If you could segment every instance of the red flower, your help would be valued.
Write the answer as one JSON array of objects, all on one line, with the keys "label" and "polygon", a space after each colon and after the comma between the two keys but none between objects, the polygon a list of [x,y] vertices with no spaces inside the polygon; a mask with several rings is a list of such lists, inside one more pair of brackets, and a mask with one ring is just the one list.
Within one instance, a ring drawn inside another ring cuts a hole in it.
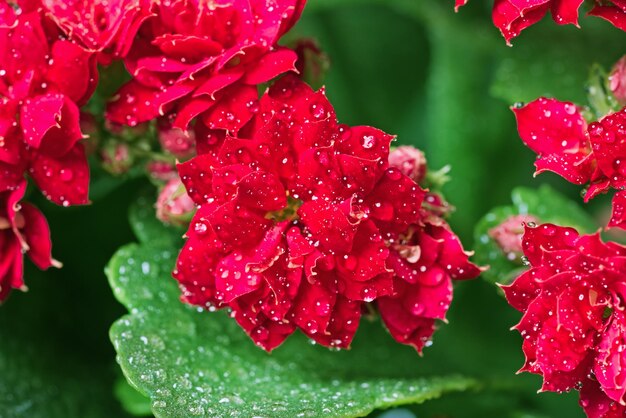
[{"label": "red flower", "polygon": [[46,269],[52,266],[60,267],[60,263],[51,258],[51,245],[49,228],[46,219],[38,209],[27,203],[19,203],[23,196],[26,189],[26,182],[22,181],[15,190],[0,192],[0,302],[5,301],[11,290],[15,289],[26,290],[23,280],[23,254],[26,253],[33,262],[41,269]]},{"label": "red flower", "polygon": [[626,318],[623,314],[624,306],[624,285],[623,280],[626,256],[626,247],[612,243],[603,243],[597,235],[579,235],[575,229],[546,224],[536,227],[526,227],[523,243],[524,253],[532,267],[520,276],[509,286],[502,286],[508,302],[524,314],[516,328],[524,339],[523,345],[526,361],[522,370],[542,375],[544,380],[542,390],[556,391],[560,392],[582,387],[581,402],[591,417],[622,416],[623,412],[613,415],[609,414],[611,402],[624,403],[626,388],[626,376],[621,368],[625,361],[623,351],[626,335]]},{"label": "red flower", "polygon": [[[9,170],[14,173],[28,172],[45,195],[55,203],[66,205],[87,203],[89,173],[83,146],[79,142],[81,138],[79,106],[85,103],[94,90],[97,77],[94,56],[73,43],[59,39],[58,32],[43,24],[39,13],[22,10],[18,16],[10,5],[0,15],[0,144],[0,165],[12,166]],[[20,177],[7,187],[16,188]]]},{"label": "red flower", "polygon": [[578,26],[578,10],[584,0],[495,0],[492,16],[493,21],[495,25],[499,29],[506,40],[508,44],[511,39],[519,35],[521,31],[537,22],[550,10],[554,21],[559,24],[573,24]]},{"label": "red flower", "polygon": [[270,2],[266,0],[215,2],[191,2],[184,0],[153,3],[153,16],[144,22],[125,60],[125,64],[134,78],[118,92],[117,99],[109,105],[107,116],[111,121],[131,125],[150,120],[166,113],[177,114],[175,126],[184,130],[193,117],[200,115],[207,126],[236,131],[253,116],[245,106],[257,98],[256,86],[294,68],[297,56],[292,50],[277,46],[277,41],[297,21],[304,5],[304,0],[283,0]]},{"label": "red flower", "polygon": [[[495,0],[492,15],[493,23],[501,32],[508,44],[526,28],[536,23],[544,17],[549,10],[555,22],[560,25],[571,24],[578,26],[578,20],[579,10],[584,0]],[[621,30],[626,30],[626,3],[622,0],[609,0],[603,1],[597,0],[589,15],[595,16],[605,19]],[[455,10],[466,4],[468,0],[455,0]]]},{"label": "red flower", "polygon": [[616,27],[626,32],[626,2],[623,0],[609,0],[605,1],[599,2],[595,6],[588,14],[602,18],[608,21]]},{"label": "red flower", "polygon": [[575,184],[590,184],[585,195],[585,202],[612,188],[619,190],[613,198],[613,214],[608,226],[626,229],[626,194],[623,190],[626,185],[626,133],[623,128],[626,121],[626,109],[606,116],[599,121],[588,126],[578,108],[573,104],[550,99],[541,98],[523,107],[513,109],[517,119],[519,133],[524,143],[539,155],[535,164],[538,173],[548,170],[556,173]]},{"label": "red flower", "polygon": [[[295,77],[285,76],[261,98],[257,112],[236,137],[221,135],[204,128],[204,135],[196,134],[200,155],[179,166],[179,172],[189,194],[199,207],[188,232],[188,240],[179,257],[174,275],[181,285],[184,301],[211,309],[229,307],[235,319],[258,345],[269,351],[276,347],[297,328],[322,345],[344,348],[350,345],[366,302],[394,297],[431,302],[437,296],[437,306],[423,312],[398,312],[384,307],[396,305],[395,301],[382,302],[381,312],[396,339],[420,348],[424,342],[420,336],[432,334],[432,321],[443,316],[450,299],[449,276],[474,273],[456,239],[445,226],[426,218],[420,207],[425,193],[416,183],[388,164],[389,145],[393,137],[373,128],[339,125],[332,107],[322,91],[315,92]],[[414,246],[409,263],[421,263],[427,271],[413,274],[407,263],[410,278],[402,272],[394,279],[392,263],[402,264],[408,255],[399,246]],[[415,255],[423,241],[434,246],[424,250],[427,260]],[[422,290],[421,282],[436,274],[429,289]]]},{"label": "red flower", "polygon": [[53,20],[70,40],[75,41],[88,50],[102,52],[101,59],[104,63],[108,63],[113,58],[122,58],[126,56],[139,29],[144,20],[150,16],[150,0],[42,0],[43,5],[47,12],[47,16]]}]

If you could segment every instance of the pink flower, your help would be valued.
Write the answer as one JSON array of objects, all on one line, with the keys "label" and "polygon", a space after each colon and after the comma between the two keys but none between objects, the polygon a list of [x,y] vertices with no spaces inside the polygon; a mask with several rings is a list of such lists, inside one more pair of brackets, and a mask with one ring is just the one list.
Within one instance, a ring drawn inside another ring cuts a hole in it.
[{"label": "pink flower", "polygon": [[44,270],[52,266],[60,267],[60,263],[51,258],[51,245],[49,228],[46,219],[38,209],[27,203],[19,203],[23,196],[26,189],[26,182],[22,181],[15,190],[0,191],[0,302],[5,301],[12,289],[26,290],[23,279],[23,256],[25,252],[29,257],[39,268]]},{"label": "pink flower", "polygon": [[613,414],[613,402],[624,404],[626,389],[626,376],[621,368],[625,361],[623,350],[626,336],[626,318],[623,314],[624,282],[626,247],[613,243],[603,243],[597,235],[579,235],[575,229],[546,224],[536,227],[526,227],[523,243],[524,253],[532,267],[520,276],[509,286],[502,286],[508,302],[524,314],[516,328],[524,339],[523,346],[526,362],[521,370],[543,375],[543,390],[562,392],[581,388],[581,403],[591,417],[623,416],[623,407],[616,407],[621,412]]},{"label": "pink flower", "polygon": [[177,225],[188,225],[192,217],[195,210],[195,204],[188,195],[180,179],[176,178],[169,181],[163,188],[159,194],[156,204],[156,215],[158,219],[165,223]]},{"label": "pink flower", "polygon": [[168,2],[154,2],[152,9],[154,15],[144,22],[125,60],[126,65],[134,79],[122,87],[108,109],[107,116],[112,122],[133,125],[167,114],[176,114],[175,127],[185,129],[193,118],[199,115],[207,126],[236,132],[253,116],[250,108],[257,97],[257,85],[266,82],[283,73],[293,70],[297,56],[292,50],[277,46],[278,39],[297,21],[304,6],[304,0],[284,0],[269,2],[265,0],[217,2],[191,2],[184,0],[173,0]]},{"label": "pink flower", "polygon": [[[392,310],[397,301],[383,301],[380,310],[397,340],[420,348],[432,332],[434,318],[441,318],[451,297],[449,279],[477,273],[445,224],[430,218],[420,208],[425,193],[416,183],[388,164],[389,145],[393,137],[374,128],[362,126],[352,127],[338,124],[334,111],[323,90],[315,92],[294,76],[284,76],[260,100],[258,110],[236,138],[203,128],[197,136],[199,155],[178,166],[181,178],[198,209],[187,234],[188,239],[179,257],[174,275],[181,285],[184,301],[211,309],[230,307],[233,317],[258,345],[269,351],[276,347],[297,328],[321,345],[348,348],[356,330],[365,304],[388,297],[427,301],[437,295],[437,307],[420,313]],[[422,240],[433,247],[424,249],[425,258],[419,258]],[[430,283],[431,288],[422,291],[422,281]],[[404,270],[393,273],[396,265]]]}]

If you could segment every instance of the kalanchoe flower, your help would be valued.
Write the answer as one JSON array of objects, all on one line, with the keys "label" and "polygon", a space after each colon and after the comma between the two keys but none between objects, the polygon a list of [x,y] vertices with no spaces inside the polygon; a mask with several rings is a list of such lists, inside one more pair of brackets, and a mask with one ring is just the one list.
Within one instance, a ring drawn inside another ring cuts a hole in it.
[{"label": "kalanchoe flower", "polygon": [[26,182],[22,181],[14,190],[0,191],[0,303],[6,299],[12,289],[26,290],[23,279],[23,257],[25,252],[40,269],[46,269],[52,266],[60,267],[60,263],[51,258],[51,245],[49,228],[46,219],[38,209],[28,203],[20,203],[26,188]]},{"label": "kalanchoe flower", "polygon": [[553,171],[574,184],[589,184],[584,198],[586,202],[601,193],[607,192],[611,188],[618,190],[613,199],[613,213],[608,227],[619,227],[626,230],[626,163],[626,108],[608,115],[596,122],[587,125],[580,111],[574,104],[550,99],[541,98],[525,106],[513,109],[517,119],[519,134],[525,144],[538,154],[536,164],[538,174],[544,171]]},{"label": "kalanchoe flower", "polygon": [[492,228],[488,231],[488,235],[493,239],[510,260],[514,260],[519,258],[523,255],[522,240],[524,232],[524,225],[532,225],[538,222],[537,218],[531,215],[513,215],[506,219],[500,224]]},{"label": "kalanchoe flower", "polygon": [[623,56],[613,67],[609,76],[609,87],[614,97],[621,106],[626,105],[626,56]]},{"label": "kalanchoe flower", "polygon": [[[541,20],[549,10],[553,19],[559,25],[570,24],[578,26],[579,9],[585,0],[495,0],[492,15],[493,23],[501,32],[508,45],[513,38],[519,35],[521,31]],[[626,31],[626,3],[622,0],[595,0],[595,5],[588,14],[605,19],[621,30]],[[455,0],[455,10],[466,4],[468,0]]]},{"label": "kalanchoe flower", "polygon": [[526,225],[522,248],[531,268],[518,277],[510,286],[503,286],[507,301],[524,314],[516,328],[524,339],[522,346],[527,361],[521,370],[543,375],[542,390],[562,392],[581,388],[581,403],[591,418],[623,417],[624,407],[615,404],[624,404],[626,389],[623,354],[626,346],[626,318],[624,314],[624,275],[626,271],[626,247],[611,242],[603,243],[597,234],[580,236],[575,229],[548,224],[533,227]]},{"label": "kalanchoe flower", "polygon": [[[519,35],[522,30],[536,23],[543,18],[548,11],[551,12],[553,20],[560,25],[571,24],[578,26],[578,22],[579,8],[585,0],[495,0],[492,13],[493,24],[500,30],[508,45],[511,40]],[[455,10],[467,3],[467,0],[455,0]]]},{"label": "kalanchoe flower", "polygon": [[596,6],[588,14],[605,19],[616,27],[626,32],[626,3],[622,0],[610,0],[602,1],[598,0]]},{"label": "kalanchoe flower", "polygon": [[[83,145],[79,142],[82,138],[78,106],[84,104],[93,92],[97,78],[95,57],[88,52],[71,42],[59,39],[59,34],[52,26],[43,24],[41,14],[36,10],[24,9],[17,13],[12,6],[4,3],[0,19],[0,110],[0,163],[13,173],[28,172],[46,197],[57,204],[84,204],[88,202],[89,173]],[[17,187],[22,174],[12,186]]]},{"label": "kalanchoe flower", "polygon": [[399,169],[404,174],[419,184],[425,177],[427,169],[427,162],[423,152],[418,149],[411,146],[401,146],[391,150],[389,157],[389,162],[391,166]]},{"label": "kalanchoe flower", "polygon": [[151,16],[151,0],[41,0],[47,16],[53,20],[70,40],[77,42],[86,49],[93,51],[101,52],[100,59],[101,63],[109,63],[112,58],[124,58],[128,52],[139,28],[145,19]]},{"label": "kalanchoe flower", "polygon": [[174,277],[179,281],[185,301],[211,310],[230,307],[233,317],[258,345],[269,351],[276,347],[297,328],[321,345],[344,348],[350,345],[366,302],[380,301],[379,310],[395,339],[421,349],[431,336],[435,318],[443,318],[451,297],[450,278],[474,277],[479,270],[468,262],[458,240],[441,220],[424,211],[421,206],[425,192],[412,180],[388,164],[389,145],[393,137],[372,127],[339,125],[323,90],[316,92],[294,76],[284,76],[261,98],[258,110],[236,138],[204,128],[197,136],[199,155],[178,167],[181,178],[198,209],[187,233],[188,239],[178,259]]},{"label": "kalanchoe flower", "polygon": [[252,117],[251,107],[257,97],[257,85],[268,81],[281,74],[294,69],[297,54],[286,48],[277,46],[278,39],[297,21],[304,6],[304,0],[269,0],[193,2],[184,0],[173,0],[166,2],[153,2],[152,11],[154,15],[144,22],[124,62],[134,79],[123,86],[108,109],[107,116],[111,121],[131,126],[169,113],[176,114],[175,127],[186,129],[191,119],[199,115],[207,126],[235,132]]},{"label": "kalanchoe flower", "polygon": [[188,195],[183,184],[178,177],[169,181],[160,192],[156,204],[156,215],[158,219],[165,223],[183,226],[189,224],[195,211],[195,204]]}]

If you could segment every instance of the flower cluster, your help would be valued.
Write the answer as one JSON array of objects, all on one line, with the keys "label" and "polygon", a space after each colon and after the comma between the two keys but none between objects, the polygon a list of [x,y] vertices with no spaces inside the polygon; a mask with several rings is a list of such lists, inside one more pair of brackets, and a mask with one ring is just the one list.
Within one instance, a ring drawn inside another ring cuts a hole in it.
[{"label": "flower cluster", "polygon": [[[554,21],[559,25],[572,24],[578,26],[579,10],[585,0],[495,0],[492,13],[493,23],[501,32],[507,43],[520,34],[522,30],[536,23],[544,17],[549,10]],[[626,3],[619,0],[594,0],[594,6],[588,14],[599,17],[608,21],[621,30],[626,30]],[[455,10],[466,4],[468,0],[455,0]]]},{"label": "flower cluster", "polygon": [[53,202],[67,206],[73,204],[84,204],[88,202],[88,191],[89,171],[81,139],[79,106],[84,105],[94,91],[97,78],[95,57],[83,48],[59,37],[60,33],[54,26],[49,25],[39,9],[15,9],[13,4],[2,2],[0,6],[0,99],[0,169],[4,175],[0,179],[0,190],[14,190],[21,184],[24,174],[28,173],[46,196]]},{"label": "flower cluster", "polygon": [[516,328],[522,336],[526,362],[521,370],[543,375],[543,390],[563,392],[573,389],[580,390],[581,404],[590,418],[623,417],[626,413],[626,376],[623,370],[626,342],[626,319],[624,312],[626,262],[626,247],[610,242],[604,244],[597,235],[580,235],[572,228],[545,224],[538,226],[526,226],[523,241],[523,250],[531,268],[520,276],[509,286],[503,287],[508,302],[524,314]]},{"label": "flower cluster", "polygon": [[200,2],[181,0],[163,2],[152,2],[151,15],[139,29],[123,62],[132,74],[132,80],[123,86],[108,107],[107,118],[113,122],[132,126],[168,114],[176,115],[174,127],[186,129],[190,121],[197,116],[209,127],[237,131],[251,117],[251,110],[241,112],[247,104],[257,99],[257,85],[268,81],[281,74],[295,69],[296,53],[289,49],[277,46],[278,39],[297,21],[305,4],[304,0],[283,0],[271,3],[266,0]]},{"label": "flower cluster", "polygon": [[433,333],[435,320],[444,318],[452,297],[451,279],[474,278],[481,270],[470,262],[458,239],[440,217],[423,209],[425,191],[399,168],[389,165],[389,146],[393,137],[377,129],[364,126],[351,127],[339,124],[323,90],[316,92],[294,76],[288,75],[276,82],[254,106],[252,117],[234,136],[206,129],[203,135],[196,130],[198,156],[178,166],[181,178],[198,209],[187,234],[188,240],[179,257],[174,275],[181,285],[184,301],[213,310],[228,307],[233,317],[258,345],[270,352],[297,328],[321,345],[343,348],[349,347],[367,303],[374,302],[393,338],[421,350]]},{"label": "flower cluster", "polygon": [[573,104],[552,99],[541,98],[524,106],[513,109],[517,120],[519,134],[526,145],[538,154],[535,165],[538,173],[545,171],[553,171],[576,185],[589,184],[584,196],[585,202],[612,188],[617,190],[613,199],[613,211],[609,226],[626,229],[626,193],[623,189],[626,185],[626,109],[610,114],[588,125],[578,107]]},{"label": "flower cluster", "polygon": [[57,204],[65,206],[88,203],[89,169],[82,140],[79,107],[85,104],[92,94],[97,83],[96,58],[92,52],[64,38],[58,28],[48,20],[37,1],[8,2],[3,0],[0,4],[0,191],[2,206],[0,213],[0,233],[2,237],[0,257],[0,301],[5,300],[11,288],[24,288],[22,280],[22,252],[26,253],[41,269],[57,264],[50,259],[50,242],[47,222],[39,211],[27,204],[17,205],[26,190],[25,175],[29,176],[48,199]]}]

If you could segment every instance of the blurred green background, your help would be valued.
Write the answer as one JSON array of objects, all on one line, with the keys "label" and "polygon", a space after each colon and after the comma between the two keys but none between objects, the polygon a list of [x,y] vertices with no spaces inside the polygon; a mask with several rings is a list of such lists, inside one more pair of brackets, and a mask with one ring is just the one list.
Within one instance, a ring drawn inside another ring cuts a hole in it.
[{"label": "blurred green background", "polygon": [[[452,180],[444,188],[447,198],[457,209],[449,221],[468,249],[473,248],[472,235],[475,224],[491,207],[509,204],[511,189],[521,185],[536,187],[547,182],[578,202],[580,189],[549,173],[533,180],[533,153],[526,149],[518,138],[510,105],[545,95],[585,104],[585,86],[590,67],[595,61],[609,68],[624,52],[626,35],[601,20],[581,18],[582,29],[556,26],[549,18],[527,30],[508,47],[490,21],[490,2],[475,0],[455,14],[451,0],[309,0],[301,21],[285,41],[303,36],[316,38],[332,62],[325,83],[341,123],[373,125],[398,136],[398,144],[410,144],[423,149],[433,170],[450,164]],[[109,326],[126,311],[114,299],[102,269],[119,246],[135,240],[127,222],[127,208],[147,182],[134,180],[122,182],[87,208],[58,209],[37,195],[33,200],[47,215],[52,229],[55,257],[65,263],[63,269],[41,273],[28,263],[26,273],[27,293],[15,292],[0,310],[0,417],[116,417],[125,415],[112,389],[120,375],[108,335]],[[513,373],[522,365],[521,338],[508,330],[520,316],[504,302],[493,285],[480,279],[457,285],[448,324],[441,326],[423,357],[414,356],[426,373],[457,373],[480,377],[498,387],[498,391],[452,395],[409,409],[419,417],[580,417],[576,395],[536,394],[541,378]],[[602,197],[585,209],[596,216],[608,203]]]}]

